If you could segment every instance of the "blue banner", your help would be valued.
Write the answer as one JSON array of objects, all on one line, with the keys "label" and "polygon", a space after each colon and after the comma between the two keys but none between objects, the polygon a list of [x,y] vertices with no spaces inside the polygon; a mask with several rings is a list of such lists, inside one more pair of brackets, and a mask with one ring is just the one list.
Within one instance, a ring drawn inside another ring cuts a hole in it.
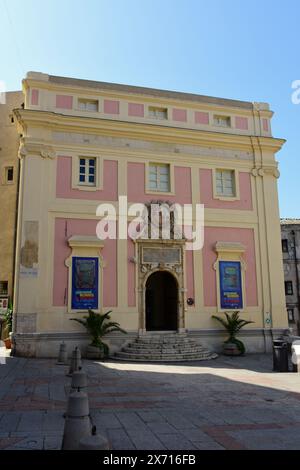
[{"label": "blue banner", "polygon": [[72,257],[72,309],[79,310],[98,309],[98,299],[99,293],[98,294],[99,265],[98,267],[99,262],[98,258],[82,257]]},{"label": "blue banner", "polygon": [[242,287],[241,268],[241,263],[239,262],[219,261],[220,283],[220,292],[221,300],[220,304],[222,309],[243,309]]}]

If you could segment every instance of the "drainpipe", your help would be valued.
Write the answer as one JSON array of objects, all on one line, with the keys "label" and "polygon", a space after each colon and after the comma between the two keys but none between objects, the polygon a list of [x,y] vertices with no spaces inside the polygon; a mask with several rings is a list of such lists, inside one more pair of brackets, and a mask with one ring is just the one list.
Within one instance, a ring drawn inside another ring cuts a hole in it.
[{"label": "drainpipe", "polygon": [[19,273],[20,259],[21,241],[22,235],[21,231],[22,223],[23,194],[24,190],[24,172],[25,158],[19,153],[20,162],[19,167],[19,179],[18,188],[19,186],[18,195],[18,206],[17,221],[16,234],[15,257],[14,282],[13,312],[12,334],[16,333],[17,321],[16,319],[18,302],[19,292]]},{"label": "drainpipe", "polygon": [[12,276],[12,300],[14,297],[15,277],[15,269],[16,259],[17,239],[17,230],[18,218],[19,198],[20,178],[20,161],[18,158],[18,171],[17,186],[15,208],[15,219],[14,240],[14,249],[13,253],[12,270],[13,275]]},{"label": "drainpipe", "polygon": [[[296,286],[297,292],[298,310],[298,318],[299,318],[300,310],[300,300],[299,281],[298,262],[296,248],[296,235],[294,230],[292,230],[291,233],[293,237],[294,251],[294,259],[296,274]],[[298,321],[298,334],[300,333],[299,330],[299,320]]]}]

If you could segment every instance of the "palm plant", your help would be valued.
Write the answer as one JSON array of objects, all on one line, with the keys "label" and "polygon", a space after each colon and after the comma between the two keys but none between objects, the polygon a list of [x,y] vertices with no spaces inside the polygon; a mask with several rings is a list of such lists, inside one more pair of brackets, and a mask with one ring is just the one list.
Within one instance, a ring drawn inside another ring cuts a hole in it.
[{"label": "palm plant", "polygon": [[255,322],[249,321],[239,318],[239,311],[235,311],[230,315],[225,312],[226,320],[224,318],[213,315],[212,317],[221,323],[227,331],[230,337],[223,343],[232,343],[236,345],[241,354],[245,354],[245,347],[242,341],[238,340],[236,336],[241,329],[248,324]]},{"label": "palm plant", "polygon": [[88,311],[88,316],[85,316],[81,319],[77,318],[73,318],[69,319],[79,323],[84,326],[91,337],[92,341],[90,345],[98,348],[103,351],[103,352],[106,357],[109,353],[109,348],[107,344],[102,341],[102,338],[109,333],[117,331],[121,332],[126,334],[127,332],[120,327],[119,323],[110,321],[110,315],[111,311],[101,314],[96,313],[90,309]]}]

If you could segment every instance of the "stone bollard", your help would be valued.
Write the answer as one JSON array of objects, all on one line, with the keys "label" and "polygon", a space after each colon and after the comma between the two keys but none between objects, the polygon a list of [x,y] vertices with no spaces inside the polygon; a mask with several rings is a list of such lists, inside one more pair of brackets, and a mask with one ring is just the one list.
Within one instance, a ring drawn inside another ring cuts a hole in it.
[{"label": "stone bollard", "polygon": [[300,372],[300,341],[298,340],[295,341],[294,340],[291,347],[292,357],[293,371],[296,372]]},{"label": "stone bollard", "polygon": [[81,439],[91,436],[91,425],[89,413],[89,406],[88,397],[86,393],[79,391],[73,391],[69,396],[66,415],[65,418],[65,422],[62,445],[62,450],[75,450],[79,449],[79,444]]},{"label": "stone bollard", "polygon": [[79,446],[79,450],[110,450],[110,445],[107,439],[104,437],[96,433],[96,426],[93,426],[91,435],[90,436],[86,436],[81,439],[80,438]]},{"label": "stone bollard", "polygon": [[87,388],[87,377],[86,373],[82,370],[77,371],[73,372],[72,376],[71,389],[79,391],[83,391],[82,390]]},{"label": "stone bollard", "polygon": [[57,361],[57,365],[66,365],[67,363],[68,356],[67,355],[67,348],[65,343],[63,341],[60,345],[58,358]]},{"label": "stone bollard", "polygon": [[72,376],[73,372],[80,370],[82,368],[81,355],[80,350],[77,346],[73,351],[72,354],[70,367],[67,376]]}]

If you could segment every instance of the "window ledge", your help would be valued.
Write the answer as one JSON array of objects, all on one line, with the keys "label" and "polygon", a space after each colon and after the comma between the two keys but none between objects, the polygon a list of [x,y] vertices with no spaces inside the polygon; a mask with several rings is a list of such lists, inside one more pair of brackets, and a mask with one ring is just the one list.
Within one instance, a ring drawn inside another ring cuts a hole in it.
[{"label": "window ledge", "polygon": [[215,199],[223,201],[233,202],[232,201],[240,200],[239,197],[235,196],[221,196],[215,195],[214,198]]},{"label": "window ledge", "polygon": [[76,247],[80,247],[99,248],[103,248],[104,246],[103,241],[99,239],[95,236],[73,236],[68,239],[68,243],[71,248]]}]

